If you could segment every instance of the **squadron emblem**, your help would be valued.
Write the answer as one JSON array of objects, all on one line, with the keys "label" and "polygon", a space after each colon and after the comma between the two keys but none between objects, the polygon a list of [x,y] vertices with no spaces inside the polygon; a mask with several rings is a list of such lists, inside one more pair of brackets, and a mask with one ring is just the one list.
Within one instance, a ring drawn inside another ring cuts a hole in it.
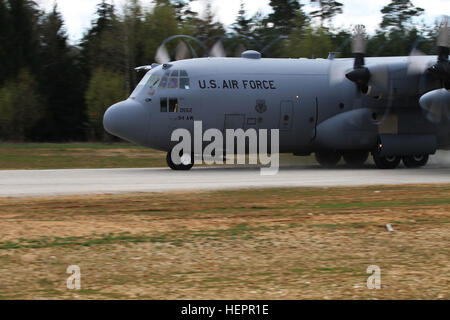
[{"label": "squadron emblem", "polygon": [[257,99],[256,104],[255,110],[259,113],[263,113],[267,111],[267,106],[265,102],[265,100],[258,100]]}]

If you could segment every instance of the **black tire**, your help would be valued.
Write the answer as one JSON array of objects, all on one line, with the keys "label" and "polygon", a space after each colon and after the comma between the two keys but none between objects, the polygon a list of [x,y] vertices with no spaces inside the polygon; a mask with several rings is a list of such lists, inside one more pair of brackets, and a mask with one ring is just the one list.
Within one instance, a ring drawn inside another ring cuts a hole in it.
[{"label": "black tire", "polygon": [[166,161],[170,169],[177,171],[187,171],[191,169],[194,165],[194,158],[191,154],[190,163],[182,163],[178,165],[173,162],[172,160],[171,151],[167,152]]},{"label": "black tire", "polygon": [[401,157],[397,156],[390,156],[392,157],[384,156],[380,156],[377,151],[373,153],[373,158],[377,168],[382,169],[393,169],[397,168],[400,163],[401,159]]},{"label": "black tire", "polygon": [[343,153],[343,156],[344,160],[347,164],[348,165],[352,167],[362,167],[367,160],[369,156],[369,152],[367,151],[361,151],[358,150],[354,151],[348,151]]},{"label": "black tire", "polygon": [[336,166],[339,162],[341,159],[342,155],[339,153],[335,151],[319,151],[315,153],[315,157],[318,163],[322,166],[328,168],[332,168]]},{"label": "black tire", "polygon": [[408,168],[417,168],[422,167],[426,165],[429,159],[429,155],[418,155],[416,156],[407,156],[403,157],[403,161],[404,165]]}]

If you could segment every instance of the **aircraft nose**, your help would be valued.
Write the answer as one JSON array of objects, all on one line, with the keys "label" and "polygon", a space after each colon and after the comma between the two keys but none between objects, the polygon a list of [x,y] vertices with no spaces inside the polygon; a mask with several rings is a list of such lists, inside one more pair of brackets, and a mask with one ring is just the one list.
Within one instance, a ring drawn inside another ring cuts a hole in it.
[{"label": "aircraft nose", "polygon": [[103,124],[106,131],[113,135],[134,143],[142,145],[146,145],[147,141],[149,126],[149,120],[148,113],[140,103],[129,99],[118,103],[108,108],[104,115]]}]

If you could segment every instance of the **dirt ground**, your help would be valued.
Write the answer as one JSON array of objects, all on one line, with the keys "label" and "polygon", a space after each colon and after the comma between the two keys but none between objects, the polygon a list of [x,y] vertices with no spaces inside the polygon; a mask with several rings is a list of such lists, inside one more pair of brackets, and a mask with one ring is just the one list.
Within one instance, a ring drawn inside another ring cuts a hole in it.
[{"label": "dirt ground", "polygon": [[[450,299],[450,185],[422,185],[417,186],[383,186],[348,188],[303,188],[251,189],[231,191],[56,197],[48,198],[0,199],[0,299],[300,299]],[[66,288],[67,268],[77,264],[81,270],[81,290],[70,290]],[[366,285],[369,265],[377,265],[381,270],[381,289],[369,290]],[[391,224],[395,231],[389,233],[385,224]]]}]

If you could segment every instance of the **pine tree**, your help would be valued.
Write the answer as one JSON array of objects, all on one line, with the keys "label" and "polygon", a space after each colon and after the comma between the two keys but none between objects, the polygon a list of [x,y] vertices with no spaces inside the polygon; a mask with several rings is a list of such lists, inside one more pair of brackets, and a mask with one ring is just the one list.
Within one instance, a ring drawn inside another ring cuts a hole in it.
[{"label": "pine tree", "polygon": [[248,19],[247,17],[247,13],[245,9],[245,5],[243,0],[241,0],[240,7],[236,21],[233,25],[232,28],[238,35],[249,36],[251,31],[251,27],[252,19]]},{"label": "pine tree", "polygon": [[293,31],[286,42],[286,45],[284,49],[284,55],[287,57],[322,58],[326,58],[331,51],[333,51],[333,45],[331,36],[325,28],[321,27],[314,29],[310,27],[307,27],[302,29],[297,29],[297,31]]},{"label": "pine tree", "polygon": [[12,31],[11,27],[10,14],[5,2],[5,0],[0,0],[0,44],[1,42],[0,51],[0,86],[10,76],[14,73],[12,66],[9,60],[9,56],[11,48],[10,43],[12,36]]},{"label": "pine tree", "polygon": [[182,27],[183,23],[190,19],[197,17],[197,13],[191,10],[189,6],[191,1],[193,0],[172,0],[171,2],[173,6],[175,9],[176,14],[176,18],[178,22],[180,27]]},{"label": "pine tree", "polygon": [[40,44],[39,55],[41,59],[41,69],[39,75],[39,82],[40,92],[45,99],[45,118],[41,120],[40,126],[40,131],[35,134],[41,139],[58,141],[78,138],[82,136],[84,116],[81,79],[70,47],[67,42],[68,38],[63,25],[63,19],[55,4],[52,11],[44,16],[39,27],[41,43]]},{"label": "pine tree", "polygon": [[42,110],[43,102],[38,92],[38,86],[36,80],[28,70],[25,68],[18,72],[18,76],[5,82],[5,86],[0,89],[0,138],[15,141],[25,141],[34,136],[35,129],[39,127],[38,124],[39,120],[43,118],[43,112]]},{"label": "pine tree", "polygon": [[414,17],[423,14],[424,9],[414,6],[410,0],[392,0],[388,5],[382,8],[381,12],[383,15],[383,19],[381,24],[381,28],[386,30],[390,28],[401,31],[403,32],[406,27],[407,23]]},{"label": "pine tree", "polygon": [[263,20],[265,24],[264,28],[260,30],[260,40],[267,46],[271,46],[264,54],[271,57],[279,57],[283,56],[283,42],[281,42],[281,36],[288,36],[296,29],[301,32],[298,28],[302,29],[301,25],[306,21],[306,16],[302,9],[302,6],[298,0],[271,0],[269,5],[273,8],[273,12],[267,18]]},{"label": "pine tree", "polygon": [[89,133],[90,138],[99,139],[105,141],[111,140],[111,136],[104,131],[103,124],[103,116],[107,108],[113,104],[124,99],[127,94],[124,89],[124,77],[119,73],[101,68],[98,68],[94,70],[87,89],[85,95],[86,100],[90,132]]},{"label": "pine tree", "polygon": [[85,68],[85,73],[90,76],[91,72],[95,69],[102,66],[119,71],[123,71],[124,53],[122,39],[118,36],[120,33],[120,27],[118,19],[116,15],[114,4],[105,3],[107,1],[103,0],[97,7],[96,16],[98,17],[92,22],[92,26],[82,39],[81,44],[83,59],[83,64]]},{"label": "pine tree", "polygon": [[139,0],[131,0],[125,5],[124,9],[121,26],[122,43],[124,52],[124,58],[123,71],[126,75],[126,90],[131,93],[131,89],[137,85],[137,75],[134,69],[136,66],[145,64],[143,43],[142,39],[143,17],[143,12]]},{"label": "pine tree", "polygon": [[330,20],[335,16],[338,14],[342,14],[343,12],[343,4],[337,1],[333,0],[311,0],[311,3],[318,3],[320,7],[321,8],[310,13],[311,17],[316,17],[320,18],[322,24],[322,26],[325,21]]},{"label": "pine tree", "polygon": [[291,31],[294,24],[294,19],[296,15],[297,11],[301,10],[301,6],[298,0],[270,0],[270,6],[272,7],[273,11],[268,17],[266,21],[268,23],[272,23],[275,30],[276,30],[278,35],[288,35]]},{"label": "pine tree", "polygon": [[[158,48],[164,40],[173,35],[179,34],[178,23],[176,19],[174,7],[167,1],[162,1],[154,7],[153,12],[149,12],[145,15],[144,22],[142,29],[142,39],[144,48],[146,65],[155,61],[155,54]],[[168,49],[171,53],[174,48],[174,43],[169,43]]]},{"label": "pine tree", "polygon": [[224,36],[226,32],[224,26],[219,22],[215,22],[215,15],[212,9],[211,2],[208,2],[206,6],[205,15],[204,19],[197,19],[196,24],[196,37],[203,41],[210,49],[218,39]]},{"label": "pine tree", "polygon": [[9,76],[14,77],[18,74],[19,71],[25,68],[30,70],[33,73],[37,73],[39,62],[39,58],[37,53],[38,49],[38,38],[37,27],[40,13],[35,2],[28,0],[8,0],[7,6],[9,9],[9,21],[10,35],[6,42],[0,45],[6,45],[6,47],[8,58],[8,63],[10,72]]}]

